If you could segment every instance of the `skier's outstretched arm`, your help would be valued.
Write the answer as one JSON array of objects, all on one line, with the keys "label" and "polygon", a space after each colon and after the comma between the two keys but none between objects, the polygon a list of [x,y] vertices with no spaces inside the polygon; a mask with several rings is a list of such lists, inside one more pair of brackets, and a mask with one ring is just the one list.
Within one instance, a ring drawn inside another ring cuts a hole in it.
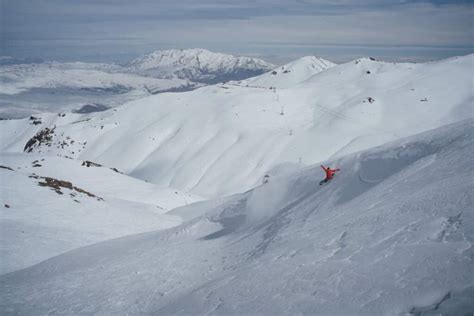
[{"label": "skier's outstretched arm", "polygon": [[321,164],[321,168],[326,171],[327,169],[322,165]]}]

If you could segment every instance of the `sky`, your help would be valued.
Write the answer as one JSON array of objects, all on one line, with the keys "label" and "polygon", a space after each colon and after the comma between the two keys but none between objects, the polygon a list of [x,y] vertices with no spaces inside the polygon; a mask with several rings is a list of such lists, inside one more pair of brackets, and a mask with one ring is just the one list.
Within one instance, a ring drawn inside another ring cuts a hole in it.
[{"label": "sky", "polygon": [[0,54],[21,58],[40,58],[48,60],[102,62],[114,61],[125,62],[144,54],[157,50],[184,48],[205,48],[213,51],[258,57],[279,64],[307,55],[317,55],[336,62],[342,62],[365,56],[371,56],[390,61],[424,61],[474,53],[474,1],[461,0],[457,1],[435,0],[412,1],[400,0],[391,1],[383,0],[231,0],[213,1],[205,0],[0,0]]}]

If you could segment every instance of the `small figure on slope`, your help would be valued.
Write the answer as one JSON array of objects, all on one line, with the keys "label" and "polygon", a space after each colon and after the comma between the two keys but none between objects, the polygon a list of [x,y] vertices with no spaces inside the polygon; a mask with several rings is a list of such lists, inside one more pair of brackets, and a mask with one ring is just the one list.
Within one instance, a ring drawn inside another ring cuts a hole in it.
[{"label": "small figure on slope", "polygon": [[265,184],[269,182],[269,176],[270,175],[266,174],[263,179],[263,182],[261,183]]},{"label": "small figure on slope", "polygon": [[321,185],[324,183],[326,183],[333,178],[333,177],[337,171],[340,171],[340,169],[332,169],[329,167],[324,167],[322,164],[321,167],[325,172],[326,174],[326,178],[318,183]]}]

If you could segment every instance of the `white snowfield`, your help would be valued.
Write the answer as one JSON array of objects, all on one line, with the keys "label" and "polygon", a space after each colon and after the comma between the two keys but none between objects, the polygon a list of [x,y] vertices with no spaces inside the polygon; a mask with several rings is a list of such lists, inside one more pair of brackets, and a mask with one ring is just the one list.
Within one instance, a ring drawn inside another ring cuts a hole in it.
[{"label": "white snowfield", "polygon": [[[271,174],[273,168],[283,163],[295,167],[314,163],[360,150],[466,118],[474,116],[473,105],[474,91],[471,72],[474,61],[474,54],[462,57],[424,64],[395,64],[363,59],[331,67],[322,71],[318,68],[306,67],[311,58],[304,58],[287,66],[295,71],[275,75],[284,83],[288,74],[296,78],[299,73],[296,69],[303,69],[300,83],[286,89],[257,88],[236,82],[205,87],[190,92],[161,94],[141,99],[109,111],[86,115],[68,114],[64,117],[47,113],[39,117],[43,124],[33,125],[29,119],[5,121],[0,124],[2,139],[0,151],[21,152],[30,138],[46,127],[55,127],[51,142],[32,146],[31,152],[58,154],[115,167],[127,174],[163,187],[171,187],[200,196],[211,198],[242,192],[261,183],[265,174]],[[266,80],[268,73],[251,80]],[[314,75],[308,78],[307,69],[313,69]]]},{"label": "white snowfield", "polygon": [[474,224],[473,211],[474,167],[472,163],[474,148],[474,120],[470,119],[371,149],[329,160],[324,163],[342,169],[330,183],[320,186],[321,170],[317,164],[283,176],[271,178],[269,182],[245,193],[233,196],[220,203],[202,202],[170,212],[188,219],[181,225],[166,231],[145,233],[108,241],[72,251],[23,270],[0,276],[0,308],[3,314],[100,314],[215,315],[253,314],[266,315],[468,315],[474,310],[474,273],[473,254]]},{"label": "white snowfield", "polygon": [[[171,209],[200,200],[198,197],[168,188],[160,188],[155,185],[124,175],[105,167],[90,165],[85,162],[52,156],[29,154],[0,154],[0,196],[2,204],[0,211],[0,258],[0,274],[27,267],[54,256],[76,248],[97,242],[126,235],[171,227],[181,224],[181,217],[165,214]],[[39,182],[46,184],[45,177],[70,182],[75,188],[59,187],[57,193],[52,186],[40,186]]]}]

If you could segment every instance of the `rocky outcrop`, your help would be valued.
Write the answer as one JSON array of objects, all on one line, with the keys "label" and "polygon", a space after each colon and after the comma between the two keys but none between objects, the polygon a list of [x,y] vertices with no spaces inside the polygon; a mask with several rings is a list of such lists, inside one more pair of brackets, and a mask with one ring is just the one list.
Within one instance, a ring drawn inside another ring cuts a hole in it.
[{"label": "rocky outcrop", "polygon": [[55,127],[51,128],[51,129],[47,127],[41,130],[27,142],[25,146],[23,151],[28,153],[32,152],[35,148],[41,145],[51,146],[54,134],[54,131]]}]

